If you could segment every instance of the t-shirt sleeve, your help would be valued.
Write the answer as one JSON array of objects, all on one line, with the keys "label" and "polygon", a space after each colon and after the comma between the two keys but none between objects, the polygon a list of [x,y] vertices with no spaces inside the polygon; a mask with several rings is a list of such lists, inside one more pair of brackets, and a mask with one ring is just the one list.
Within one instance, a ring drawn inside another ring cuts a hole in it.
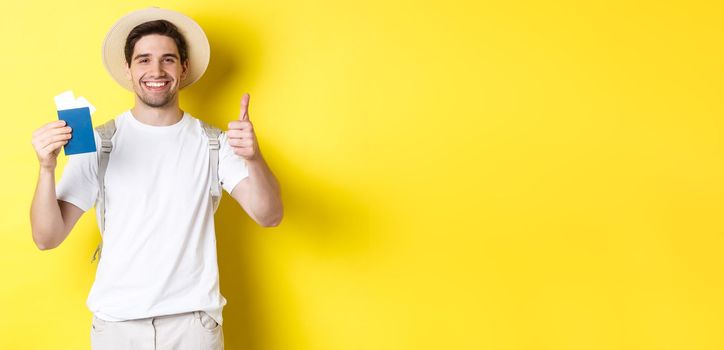
[{"label": "t-shirt sleeve", "polygon": [[[96,200],[98,193],[97,175],[98,160],[96,152],[68,155],[68,160],[62,174],[61,178],[56,187],[56,193],[57,199],[71,203],[84,211],[87,211],[92,208]],[[96,132],[96,145],[100,145],[99,137]]]},{"label": "t-shirt sleeve", "polygon": [[233,153],[233,149],[228,145],[226,132],[220,135],[219,170],[219,179],[222,183],[222,187],[230,194],[239,182],[248,176],[248,169],[245,160],[241,157]]}]

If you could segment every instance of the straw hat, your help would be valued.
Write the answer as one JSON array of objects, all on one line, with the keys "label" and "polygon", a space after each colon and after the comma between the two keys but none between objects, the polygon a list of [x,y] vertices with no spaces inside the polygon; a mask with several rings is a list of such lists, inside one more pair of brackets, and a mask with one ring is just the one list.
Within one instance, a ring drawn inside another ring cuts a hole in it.
[{"label": "straw hat", "polygon": [[185,39],[187,43],[188,60],[189,64],[187,77],[180,84],[181,89],[197,81],[204,73],[208,65],[210,57],[210,49],[208,40],[202,28],[192,19],[182,13],[155,7],[132,12],[118,20],[106,35],[103,45],[103,60],[105,67],[112,77],[124,88],[133,91],[133,84],[126,78],[125,71],[126,63],[124,51],[125,42],[131,30],[138,25],[152,20],[166,20],[174,24]]}]

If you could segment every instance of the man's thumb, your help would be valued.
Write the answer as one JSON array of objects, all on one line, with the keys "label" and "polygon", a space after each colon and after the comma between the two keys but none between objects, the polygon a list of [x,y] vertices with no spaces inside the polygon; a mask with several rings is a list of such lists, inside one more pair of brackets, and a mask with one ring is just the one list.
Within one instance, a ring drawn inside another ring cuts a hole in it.
[{"label": "man's thumb", "polygon": [[248,108],[250,97],[249,93],[245,93],[242,98],[241,101],[240,115],[239,119],[242,120],[249,120],[248,112]]}]

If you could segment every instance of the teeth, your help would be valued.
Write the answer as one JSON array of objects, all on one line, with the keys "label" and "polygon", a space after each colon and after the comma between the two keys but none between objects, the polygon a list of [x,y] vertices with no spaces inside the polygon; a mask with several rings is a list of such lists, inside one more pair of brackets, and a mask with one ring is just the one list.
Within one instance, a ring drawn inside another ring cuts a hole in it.
[{"label": "teeth", "polygon": [[161,87],[165,85],[166,85],[167,82],[145,82],[146,86],[151,87]]}]

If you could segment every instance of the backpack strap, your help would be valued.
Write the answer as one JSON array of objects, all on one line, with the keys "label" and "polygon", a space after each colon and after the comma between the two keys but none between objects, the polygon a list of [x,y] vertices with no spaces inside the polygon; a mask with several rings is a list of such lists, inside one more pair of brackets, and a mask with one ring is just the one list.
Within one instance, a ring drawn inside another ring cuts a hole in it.
[{"label": "backpack strap", "polygon": [[209,165],[211,176],[210,192],[214,211],[216,211],[219,205],[221,197],[221,187],[219,183],[218,171],[220,142],[219,139],[221,132],[221,130],[200,120],[199,121],[208,139],[209,151]]},{"label": "backpack strap", "polygon": [[112,118],[111,120],[95,128],[101,139],[101,147],[98,152],[98,165],[97,180],[99,187],[98,200],[96,205],[99,213],[101,241],[95,251],[94,251],[91,263],[96,260],[96,256],[97,254],[100,261],[103,241],[102,240],[102,236],[105,229],[105,176],[109,160],[110,154],[113,148],[113,145],[111,140],[116,131],[115,121]]}]

